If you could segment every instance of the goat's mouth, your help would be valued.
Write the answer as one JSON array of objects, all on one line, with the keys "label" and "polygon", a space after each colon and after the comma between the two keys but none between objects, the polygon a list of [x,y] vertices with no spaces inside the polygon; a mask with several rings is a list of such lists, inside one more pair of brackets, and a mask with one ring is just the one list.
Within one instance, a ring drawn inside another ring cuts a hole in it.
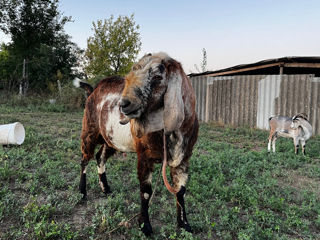
[{"label": "goat's mouth", "polygon": [[127,108],[122,108],[121,106],[121,111],[124,115],[124,117],[120,120],[120,124],[124,125],[128,123],[131,120],[129,119],[139,118],[141,116],[142,108],[139,106],[135,107],[137,108],[131,108],[133,107]]}]

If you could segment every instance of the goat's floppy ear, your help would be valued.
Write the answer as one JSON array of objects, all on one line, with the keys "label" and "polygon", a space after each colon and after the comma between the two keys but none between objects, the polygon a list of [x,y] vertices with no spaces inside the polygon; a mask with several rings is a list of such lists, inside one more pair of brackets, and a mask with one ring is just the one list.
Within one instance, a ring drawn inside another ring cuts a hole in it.
[{"label": "goat's floppy ear", "polygon": [[163,115],[164,125],[164,129],[165,133],[169,133],[180,128],[184,119],[184,103],[182,97],[182,76],[178,73],[180,72],[173,72],[175,73],[171,73],[168,77],[168,83],[166,92],[164,96],[164,111]]}]

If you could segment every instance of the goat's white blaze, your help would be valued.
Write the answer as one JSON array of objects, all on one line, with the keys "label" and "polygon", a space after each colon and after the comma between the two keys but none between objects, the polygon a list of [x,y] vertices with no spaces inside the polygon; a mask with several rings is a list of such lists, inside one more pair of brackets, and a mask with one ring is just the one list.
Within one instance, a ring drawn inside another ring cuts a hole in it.
[{"label": "goat's white blaze", "polygon": [[[120,114],[119,103],[121,96],[120,94],[108,94],[105,98],[97,107],[101,109],[107,107],[106,113],[108,114],[107,121],[105,125],[106,129],[106,133],[107,133],[110,141],[114,146],[118,150],[124,152],[133,152],[135,151],[134,147],[133,140],[130,128],[130,123],[123,125],[120,124]],[[108,102],[108,106],[104,105]],[[100,121],[100,126],[102,124]]]}]

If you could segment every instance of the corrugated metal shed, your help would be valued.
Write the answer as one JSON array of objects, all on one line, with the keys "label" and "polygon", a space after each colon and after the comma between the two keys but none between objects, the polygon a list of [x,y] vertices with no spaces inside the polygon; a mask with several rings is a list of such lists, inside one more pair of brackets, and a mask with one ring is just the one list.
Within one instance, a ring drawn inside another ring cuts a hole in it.
[{"label": "corrugated metal shed", "polygon": [[[308,115],[315,134],[320,134],[320,77],[316,77],[316,74],[302,74],[286,75],[288,74],[268,75],[263,74],[255,75],[237,75],[225,76],[222,71],[222,76],[215,76],[212,72],[208,74],[189,75],[195,91],[197,99],[197,105],[196,109],[200,120],[208,122],[212,121],[237,126],[245,126],[257,127],[263,129],[268,129],[268,118],[273,115],[279,115],[292,116],[300,112],[304,112]],[[259,62],[269,64],[270,60]],[[241,66],[246,68],[246,65],[238,65]]]}]

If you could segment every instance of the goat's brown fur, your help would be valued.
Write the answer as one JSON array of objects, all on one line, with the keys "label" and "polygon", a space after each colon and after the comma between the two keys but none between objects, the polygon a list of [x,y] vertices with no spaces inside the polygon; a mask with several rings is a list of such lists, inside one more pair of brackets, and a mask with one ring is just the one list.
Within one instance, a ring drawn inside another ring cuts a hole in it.
[{"label": "goat's brown fur", "polygon": [[[191,84],[180,64],[165,54],[146,55],[134,66],[132,71],[124,79],[120,77],[111,77],[100,82],[88,98],[84,112],[81,140],[82,162],[80,190],[86,197],[85,177],[87,164],[93,156],[96,145],[103,144],[96,157],[98,166],[100,184],[105,194],[110,191],[104,171],[104,163],[116,150],[123,151],[133,151],[137,153],[138,159],[138,176],[140,183],[141,211],[139,222],[145,235],[152,234],[152,228],[149,220],[148,209],[149,200],[152,193],[151,184],[151,178],[155,163],[161,163],[163,158],[163,135],[165,131],[168,153],[167,155],[171,178],[173,183],[173,188],[177,190],[176,196],[177,202],[177,215],[178,225],[186,230],[191,231],[186,216],[184,201],[185,185],[187,180],[188,162],[198,135],[198,122],[195,110],[195,98]],[[128,123],[127,125],[118,125],[119,121],[123,124]]]}]

